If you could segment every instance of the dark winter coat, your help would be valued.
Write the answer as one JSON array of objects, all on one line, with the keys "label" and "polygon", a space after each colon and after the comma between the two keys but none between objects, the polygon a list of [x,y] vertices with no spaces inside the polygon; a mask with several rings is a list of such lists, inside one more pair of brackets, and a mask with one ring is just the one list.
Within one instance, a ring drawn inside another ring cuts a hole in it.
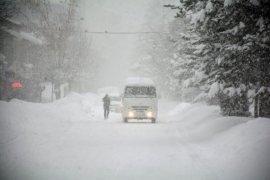
[{"label": "dark winter coat", "polygon": [[103,98],[103,104],[104,108],[109,108],[110,104],[110,97],[107,95],[106,94]]}]

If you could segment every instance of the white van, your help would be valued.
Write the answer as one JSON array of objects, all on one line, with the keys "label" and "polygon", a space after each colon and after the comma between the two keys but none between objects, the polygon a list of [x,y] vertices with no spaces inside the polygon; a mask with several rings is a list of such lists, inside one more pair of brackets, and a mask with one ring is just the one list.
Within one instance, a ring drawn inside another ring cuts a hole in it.
[{"label": "white van", "polygon": [[128,78],[125,85],[124,92],[122,99],[122,115],[124,122],[128,122],[129,119],[149,119],[154,123],[156,122],[158,111],[158,102],[157,97],[156,88],[152,80],[148,78],[139,78],[135,77],[137,78]]}]

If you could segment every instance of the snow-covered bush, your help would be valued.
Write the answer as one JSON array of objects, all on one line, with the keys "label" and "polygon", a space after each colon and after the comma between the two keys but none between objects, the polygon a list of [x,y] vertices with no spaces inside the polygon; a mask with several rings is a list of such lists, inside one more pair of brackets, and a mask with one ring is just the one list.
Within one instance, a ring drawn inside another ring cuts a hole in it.
[{"label": "snow-covered bush", "polygon": [[248,116],[250,115],[249,108],[248,97],[247,99],[246,93],[240,94],[234,93],[233,95],[228,93],[220,93],[219,96],[219,100],[220,104],[221,112],[223,115],[234,116]]}]

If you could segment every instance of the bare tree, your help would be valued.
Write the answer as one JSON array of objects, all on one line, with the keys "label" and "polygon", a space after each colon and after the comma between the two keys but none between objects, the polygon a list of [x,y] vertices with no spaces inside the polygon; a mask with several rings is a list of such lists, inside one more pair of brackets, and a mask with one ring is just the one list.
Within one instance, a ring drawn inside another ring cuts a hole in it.
[{"label": "bare tree", "polygon": [[34,46],[32,55],[36,57],[36,68],[40,75],[40,77],[44,79],[44,77],[52,83],[52,101],[54,92],[57,98],[59,97],[59,88],[60,84],[68,82],[70,86],[78,77],[83,76],[80,74],[85,74],[83,68],[88,67],[89,70],[94,72],[96,66],[92,57],[91,44],[89,39],[86,34],[82,32],[80,25],[80,19],[77,13],[77,8],[78,4],[76,0],[68,0],[58,3],[54,3],[49,0],[36,0],[38,1],[25,0],[25,3],[21,4],[21,13],[25,18],[30,29],[38,36],[43,39],[43,45],[37,49]]}]

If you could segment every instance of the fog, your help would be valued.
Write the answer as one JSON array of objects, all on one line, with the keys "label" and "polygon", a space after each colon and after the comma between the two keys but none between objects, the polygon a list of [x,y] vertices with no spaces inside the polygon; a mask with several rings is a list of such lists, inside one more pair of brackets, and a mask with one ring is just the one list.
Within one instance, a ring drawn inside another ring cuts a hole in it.
[{"label": "fog", "polygon": [[[135,1],[131,0],[116,0],[112,1],[108,0],[91,0],[89,1],[82,1],[80,7],[80,15],[83,19],[81,23],[88,34],[92,41],[92,48],[98,52],[101,57],[97,77],[97,87],[110,86],[121,86],[123,83],[125,78],[129,76],[136,76],[136,72],[132,72],[130,68],[133,64],[136,57],[137,50],[140,45],[140,41],[142,37],[142,34],[96,34],[90,32],[142,32],[149,31],[147,23],[149,14],[157,15],[154,21],[160,21],[160,17],[157,13],[163,14],[162,1],[148,0],[139,0]],[[151,3],[157,6],[160,6],[160,12],[149,12]]]},{"label": "fog", "polygon": [[[121,87],[124,83],[125,79],[130,76],[147,76],[154,77],[154,73],[146,74],[143,72],[152,69],[151,63],[146,66],[146,62],[139,61],[148,55],[148,51],[151,51],[151,43],[145,43],[146,41],[159,40],[161,33],[168,33],[168,23],[174,20],[175,12],[169,8],[164,8],[163,5],[169,3],[176,2],[176,0],[141,0],[135,1],[117,0],[113,1],[105,0],[101,1],[97,0],[82,0],[78,1],[74,0],[66,1],[55,0],[37,1],[24,1],[26,2],[5,0],[3,4],[3,11],[1,11],[2,22],[0,28],[0,42],[4,45],[0,47],[0,61],[3,77],[3,86],[7,86],[3,89],[2,99],[9,99],[14,97],[13,92],[9,90],[9,83],[16,81],[22,82],[27,85],[23,90],[15,93],[17,98],[33,101],[42,101],[42,93],[45,93],[51,101],[60,97],[54,98],[54,91],[60,91],[60,86],[69,90],[65,91],[61,90],[60,96],[66,96],[68,91],[79,92],[97,91],[100,87],[115,86]],[[137,64],[144,65],[136,70]]]}]

